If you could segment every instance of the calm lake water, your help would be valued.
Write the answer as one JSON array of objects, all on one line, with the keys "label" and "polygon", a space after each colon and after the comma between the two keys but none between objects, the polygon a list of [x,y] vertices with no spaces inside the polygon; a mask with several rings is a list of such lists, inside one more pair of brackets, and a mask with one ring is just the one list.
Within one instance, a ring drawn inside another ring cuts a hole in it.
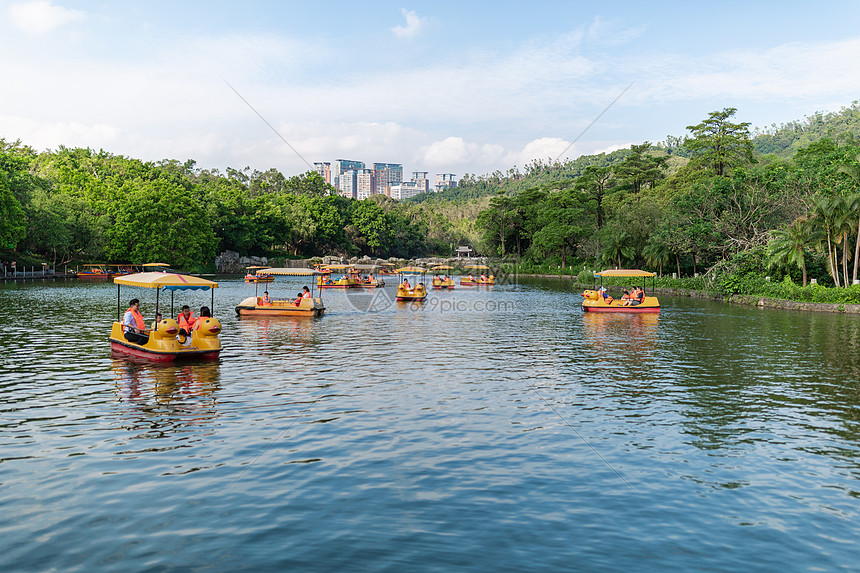
[{"label": "calm lake water", "polygon": [[[582,314],[578,293],[565,280],[521,280],[519,284],[431,293],[424,306],[392,303],[393,285],[373,295],[325,291],[326,315],[320,319],[237,318],[232,307],[255,289],[237,279],[223,279],[215,294],[215,313],[222,321],[224,350],[218,362],[155,366],[111,357],[107,336],[118,296],[114,284],[66,282],[0,283],[0,566],[5,571],[137,571],[175,569],[341,571],[469,571],[856,570],[860,560],[860,317],[754,309],[664,296],[662,315],[619,316]],[[123,287],[122,300],[139,297],[147,322],[153,319],[155,291]],[[304,282],[279,278],[268,290],[293,296]],[[209,305],[208,292],[177,296],[176,304]]]}]

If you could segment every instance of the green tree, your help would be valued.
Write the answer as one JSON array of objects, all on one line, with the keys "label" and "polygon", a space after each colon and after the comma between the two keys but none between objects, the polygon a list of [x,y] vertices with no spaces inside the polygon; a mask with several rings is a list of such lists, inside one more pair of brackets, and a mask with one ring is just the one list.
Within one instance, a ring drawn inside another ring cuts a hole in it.
[{"label": "green tree", "polygon": [[183,189],[167,182],[160,181],[140,182],[137,188],[115,207],[113,224],[105,232],[107,239],[106,254],[110,261],[140,263],[153,259],[163,260],[179,268],[197,267],[210,265],[215,254],[217,242],[210,222],[201,206]]},{"label": "green tree", "polygon": [[611,186],[613,178],[613,171],[611,166],[599,166],[589,165],[584,169],[582,174],[576,181],[577,188],[587,193],[595,205],[596,225],[598,230],[604,226],[606,219],[603,203],[605,195]]},{"label": "green tree", "polygon": [[781,264],[796,265],[802,270],[802,283],[805,288],[807,284],[807,276],[806,253],[808,248],[812,245],[814,237],[814,227],[807,218],[803,217],[797,219],[785,229],[777,229],[772,232],[773,237],[767,246],[768,262],[768,269]]},{"label": "green tree", "polygon": [[657,181],[664,177],[666,161],[669,159],[665,156],[655,156],[650,142],[644,142],[643,144],[631,146],[630,152],[621,163],[614,168],[614,172],[619,182],[620,186],[637,195],[646,187],[653,187]]},{"label": "green tree", "polygon": [[[855,241],[853,271],[852,277],[854,282],[857,282],[858,272],[858,263],[860,263],[860,193],[855,192],[847,198],[847,207],[848,211],[857,214],[857,232]],[[844,174],[848,175],[856,186],[860,186],[860,153],[854,157],[854,162],[845,162],[838,166],[838,172]]]},{"label": "green tree", "polygon": [[549,193],[541,203],[536,217],[537,229],[530,238],[532,252],[542,258],[550,254],[560,254],[561,267],[567,267],[568,256],[574,254],[578,245],[590,234],[590,228],[587,223],[588,219],[585,209],[586,197],[583,192],[568,188],[563,188],[558,191]]},{"label": "green tree", "polygon": [[837,252],[837,238],[840,234],[838,227],[839,211],[839,201],[835,201],[830,198],[818,196],[812,199],[813,205],[813,213],[812,217],[821,231],[819,242],[826,245],[828,260],[828,270],[837,287],[841,286],[837,263],[838,259]]},{"label": "green tree", "polygon": [[363,254],[383,256],[393,244],[395,236],[385,212],[380,206],[367,200],[354,202],[347,232],[347,236],[355,247]]},{"label": "green tree", "polygon": [[749,122],[733,123],[729,121],[736,113],[736,108],[725,108],[721,111],[711,112],[708,118],[699,124],[686,127],[693,134],[685,143],[685,147],[690,150],[693,155],[693,162],[708,169],[717,176],[727,175],[730,168],[736,165],[754,162],[753,149],[749,131]]},{"label": "green tree", "polygon": [[26,234],[26,227],[23,210],[20,203],[13,194],[9,186],[6,174],[0,169],[0,248],[16,249],[19,241],[25,238]]}]

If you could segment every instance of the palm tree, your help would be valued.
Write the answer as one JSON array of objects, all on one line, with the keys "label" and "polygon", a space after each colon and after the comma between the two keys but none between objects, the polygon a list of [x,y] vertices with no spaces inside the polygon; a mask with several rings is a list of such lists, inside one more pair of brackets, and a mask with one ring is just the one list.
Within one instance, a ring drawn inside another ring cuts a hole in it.
[{"label": "palm tree", "polygon": [[842,268],[843,286],[849,286],[847,262],[849,249],[849,234],[853,233],[854,227],[854,214],[847,199],[842,196],[837,196],[832,199],[834,235],[837,240],[834,246],[834,257],[836,254],[836,247],[840,246],[842,250],[841,263]]},{"label": "palm tree", "polygon": [[659,267],[659,275],[662,276],[662,269],[664,264],[670,261],[672,253],[671,247],[665,237],[661,233],[656,233],[651,235],[647,243],[643,249],[642,254],[647,264]]},{"label": "palm tree", "polygon": [[836,246],[832,243],[835,236],[834,223],[834,215],[836,202],[826,197],[813,198],[813,208],[814,218],[819,221],[823,229],[822,237],[826,238],[829,271],[837,287],[841,286],[836,260]]},{"label": "palm tree", "polygon": [[633,247],[629,245],[630,235],[622,231],[609,234],[603,247],[602,259],[609,265],[617,264],[618,269],[622,267],[622,260],[632,260],[635,256],[635,251]]},{"label": "palm tree", "polygon": [[[858,223],[855,244],[853,272],[853,281],[856,281],[858,276],[858,261],[860,261],[860,193],[856,193],[847,197],[848,209],[857,215]],[[860,153],[855,157],[856,163],[847,163],[839,166],[837,172],[846,174],[854,180],[860,186]]]},{"label": "palm tree", "polygon": [[803,286],[807,286],[807,271],[805,261],[806,248],[812,244],[814,237],[814,228],[806,217],[800,217],[785,229],[776,230],[772,232],[773,238],[769,241],[767,249],[768,253],[768,269],[781,264],[796,265],[801,268]]}]

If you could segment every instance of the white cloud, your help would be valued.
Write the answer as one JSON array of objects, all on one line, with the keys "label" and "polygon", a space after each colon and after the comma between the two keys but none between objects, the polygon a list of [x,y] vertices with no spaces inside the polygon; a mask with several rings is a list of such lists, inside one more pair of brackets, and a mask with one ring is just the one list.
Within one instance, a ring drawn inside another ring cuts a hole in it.
[{"label": "white cloud", "polygon": [[502,145],[492,144],[481,144],[466,142],[463,138],[452,136],[439,141],[435,141],[428,145],[421,147],[415,160],[416,164],[421,165],[428,169],[439,169],[446,170],[464,169],[468,171],[475,171],[479,168],[486,170],[496,169],[505,154]]},{"label": "white cloud", "polygon": [[566,158],[575,158],[574,149],[570,142],[564,140],[556,137],[543,137],[531,141],[525,145],[522,150],[508,157],[519,166],[523,166],[535,160],[539,160],[545,162],[552,162]]},{"label": "white cloud", "polygon": [[36,36],[44,36],[57,30],[67,24],[85,19],[86,13],[79,11],[56,6],[45,0],[35,0],[30,2],[16,3],[11,5],[8,10],[10,20],[15,27],[28,34]]},{"label": "white cloud", "polygon": [[[682,107],[720,102],[743,111],[746,102],[839,102],[849,104],[860,92],[860,75],[847,73],[860,58],[860,39],[775,46],[767,50],[713,53],[702,56],[638,50],[582,50],[585,44],[614,36],[600,20],[564,34],[459,51],[408,67],[337,68],[343,58],[336,42],[323,38],[227,33],[219,35],[145,38],[135,42],[129,56],[64,51],[63,38],[50,35],[37,43],[41,50],[7,56],[0,50],[0,68],[16,82],[0,85],[0,109],[17,117],[0,117],[0,136],[37,147],[88,146],[149,160],[169,157],[196,159],[201,167],[276,167],[292,174],[308,168],[224,82],[224,78],[311,163],[339,158],[402,163],[406,170],[484,173],[556,158],[633,78],[637,83],[563,156],[568,157],[626,147],[630,141],[655,140],[675,131],[665,123],[676,120],[681,126],[698,122],[702,115],[684,117]],[[13,5],[47,13],[42,30],[63,25],[86,16],[43,2]],[[396,33],[405,38],[422,31],[426,23],[413,12],[402,11],[407,23]],[[25,19],[14,24],[34,32],[39,28]]]},{"label": "white cloud", "polygon": [[74,121],[44,121],[15,116],[0,116],[0,134],[26,134],[26,138],[20,137],[24,143],[38,150],[47,149],[55,149],[60,145],[71,147],[92,147],[109,149],[111,145],[119,141],[121,130],[115,126],[103,123],[94,123],[86,124]]},{"label": "white cloud", "polygon": [[419,17],[415,11],[407,11],[405,8],[400,10],[406,21],[405,25],[397,25],[391,29],[398,38],[409,39],[416,37],[422,30],[427,20]]}]

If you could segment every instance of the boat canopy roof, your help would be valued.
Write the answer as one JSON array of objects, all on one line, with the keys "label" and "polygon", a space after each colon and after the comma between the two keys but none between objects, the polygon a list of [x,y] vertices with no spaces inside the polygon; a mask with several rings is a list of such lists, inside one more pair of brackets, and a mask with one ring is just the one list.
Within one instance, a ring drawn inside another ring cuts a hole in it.
[{"label": "boat canopy roof", "polygon": [[166,263],[145,263],[139,266],[146,267],[169,267],[170,265]]},{"label": "boat canopy roof", "polygon": [[253,265],[255,266],[250,266],[244,267],[247,269],[263,269],[267,268],[266,266],[262,265]]},{"label": "boat canopy roof", "polygon": [[332,264],[328,265],[323,265],[323,268],[333,270],[345,270],[353,267],[353,265],[343,264]]},{"label": "boat canopy roof", "polygon": [[607,269],[594,274],[595,277],[654,277],[656,273],[635,269]]},{"label": "boat canopy roof", "polygon": [[396,270],[397,273],[426,273],[426,269],[421,267],[413,266],[407,266]]},{"label": "boat canopy roof", "polygon": [[487,270],[490,268],[486,265],[483,265],[477,264],[475,265],[468,265],[464,268],[473,269],[483,270]]},{"label": "boat canopy roof", "polygon": [[118,284],[148,288],[161,288],[165,290],[207,290],[218,287],[218,283],[213,281],[193,276],[173,273],[155,272],[143,272],[114,278],[114,283]]},{"label": "boat canopy roof", "polygon": [[262,272],[267,274],[287,276],[302,276],[323,275],[328,273],[308,268],[272,268],[260,267],[264,269]]},{"label": "boat canopy roof", "polygon": [[356,264],[351,266],[352,269],[363,271],[373,271],[377,270],[381,268],[379,265],[371,264]]},{"label": "boat canopy roof", "polygon": [[441,264],[433,267],[432,266],[432,270],[450,270],[455,268],[451,266],[446,264]]}]

